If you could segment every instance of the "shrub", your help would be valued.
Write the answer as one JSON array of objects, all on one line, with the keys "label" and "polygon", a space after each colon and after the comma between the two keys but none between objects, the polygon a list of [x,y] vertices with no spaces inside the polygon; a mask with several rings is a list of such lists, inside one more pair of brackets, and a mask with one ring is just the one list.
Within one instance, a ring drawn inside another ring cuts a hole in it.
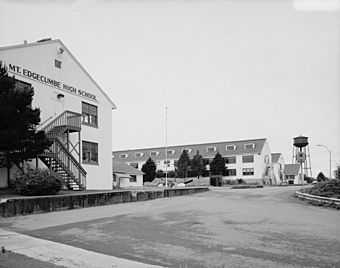
[{"label": "shrub", "polygon": [[307,193],[318,196],[332,198],[340,198],[340,181],[338,180],[329,180],[331,181],[320,182],[312,187],[305,190]]},{"label": "shrub", "polygon": [[33,196],[36,195],[54,195],[58,193],[61,189],[62,185],[62,181],[59,176],[55,173],[48,170],[29,170],[24,173],[18,174],[11,182],[11,186],[21,195]]},{"label": "shrub", "polygon": [[156,177],[158,178],[162,178],[165,177],[165,173],[161,170],[158,170],[156,173]]},{"label": "shrub", "polygon": [[237,181],[239,184],[243,184],[244,182],[245,181],[241,178],[237,179]]},{"label": "shrub", "polygon": [[176,175],[175,171],[169,171],[168,173],[168,177],[171,178],[175,178],[176,176]]}]

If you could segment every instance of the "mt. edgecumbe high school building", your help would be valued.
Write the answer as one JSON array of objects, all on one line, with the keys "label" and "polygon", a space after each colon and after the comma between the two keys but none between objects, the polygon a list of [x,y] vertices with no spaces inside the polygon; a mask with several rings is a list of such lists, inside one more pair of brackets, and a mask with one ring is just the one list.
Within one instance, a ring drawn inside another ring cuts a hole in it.
[{"label": "mt. edgecumbe high school building", "polygon": [[[34,89],[34,94],[32,106],[40,108],[41,114],[41,123],[37,130],[45,130],[46,134],[53,140],[53,144],[47,152],[39,156],[38,160],[32,160],[30,164],[42,168],[49,168],[59,173],[65,180],[70,189],[112,189],[112,109],[117,108],[106,94],[81,65],[63,43],[59,40],[44,39],[34,43],[28,43],[0,48],[0,59],[7,68],[9,76],[15,76],[17,88],[24,88],[31,85]],[[0,187],[7,187],[7,169],[3,167],[0,171]]]},{"label": "mt. edgecumbe high school building", "polygon": [[[249,183],[278,184],[283,181],[283,176],[279,175],[283,173],[283,166],[275,167],[278,160],[272,161],[272,156],[267,139],[256,139],[232,141],[175,146],[163,147],[115,151],[112,154],[114,160],[124,162],[140,170],[149,157],[155,162],[158,170],[167,171],[167,172],[175,170],[176,163],[179,159],[183,151],[186,150],[191,160],[198,150],[204,159],[211,161],[218,151],[226,161],[227,173],[226,179],[234,180],[241,179]],[[209,164],[206,168],[209,169]]]}]

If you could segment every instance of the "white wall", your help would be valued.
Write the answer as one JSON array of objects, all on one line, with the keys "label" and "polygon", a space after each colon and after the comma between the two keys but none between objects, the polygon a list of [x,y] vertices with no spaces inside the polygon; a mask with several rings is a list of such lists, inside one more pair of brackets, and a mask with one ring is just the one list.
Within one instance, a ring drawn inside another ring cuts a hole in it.
[{"label": "white wall", "polygon": [[[273,163],[273,171],[276,179],[276,183],[279,184],[285,181],[283,172],[284,170],[284,160],[282,156],[283,155],[281,155],[277,163]],[[280,177],[280,173],[282,173],[282,180]],[[281,169],[280,167],[281,164]]]},{"label": "white wall", "polygon": [[[48,42],[32,46],[26,46],[20,49],[0,50],[0,58],[6,65],[11,64],[20,67],[20,73],[16,72],[9,72],[10,75],[15,74],[16,78],[25,82],[30,83],[34,87],[35,93],[32,107],[39,107],[41,111],[41,122],[48,120],[45,126],[65,110],[69,110],[78,113],[82,113],[82,101],[94,105],[98,106],[98,128],[82,125],[81,139],[90,142],[98,143],[98,165],[81,164],[87,173],[87,189],[112,189],[112,164],[111,160],[112,152],[112,103],[105,96],[99,88],[76,62],[66,49],[61,55],[57,53],[62,45],[60,42]],[[75,94],[74,94],[29,78],[23,75],[23,68],[28,70],[61,82],[61,88],[64,83],[77,89]],[[78,90],[86,91],[96,96],[96,101],[83,97],[78,94]],[[61,69],[55,68],[54,63],[55,59],[62,61]],[[75,143],[77,139],[77,134],[72,134],[71,139]],[[64,98],[56,98],[59,93],[63,94]]]},{"label": "white wall", "polygon": [[130,181],[130,186],[133,187],[142,187],[143,185],[143,175],[137,175],[136,178],[136,182],[134,182]]}]

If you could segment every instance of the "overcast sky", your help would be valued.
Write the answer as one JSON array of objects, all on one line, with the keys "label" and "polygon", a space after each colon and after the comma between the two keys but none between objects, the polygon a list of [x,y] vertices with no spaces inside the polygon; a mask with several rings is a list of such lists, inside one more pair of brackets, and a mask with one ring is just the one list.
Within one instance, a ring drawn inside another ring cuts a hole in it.
[{"label": "overcast sky", "polygon": [[20,44],[25,40],[32,42],[49,37],[62,40],[79,61],[111,98],[118,108],[113,113],[113,150],[165,146],[165,107],[168,106],[168,145],[176,145],[258,138],[268,138],[272,152],[282,152],[286,163],[291,163],[293,138],[301,134],[309,137],[313,176],[322,171],[328,176],[328,151],[315,145],[322,144],[332,149],[333,167],[340,162],[340,3],[336,0],[237,0],[172,0],[118,0],[114,1],[96,0],[77,1],[9,0],[0,0],[0,46]]}]

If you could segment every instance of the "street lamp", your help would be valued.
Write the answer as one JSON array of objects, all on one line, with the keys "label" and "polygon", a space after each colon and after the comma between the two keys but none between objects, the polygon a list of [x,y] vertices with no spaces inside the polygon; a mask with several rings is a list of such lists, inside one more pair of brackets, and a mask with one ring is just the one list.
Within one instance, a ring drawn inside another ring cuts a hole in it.
[{"label": "street lamp", "polygon": [[327,151],[328,149],[329,155],[329,179],[331,179],[331,161],[332,163],[331,155],[331,151],[327,146],[318,144],[319,145],[315,145],[317,146],[325,148]]}]

